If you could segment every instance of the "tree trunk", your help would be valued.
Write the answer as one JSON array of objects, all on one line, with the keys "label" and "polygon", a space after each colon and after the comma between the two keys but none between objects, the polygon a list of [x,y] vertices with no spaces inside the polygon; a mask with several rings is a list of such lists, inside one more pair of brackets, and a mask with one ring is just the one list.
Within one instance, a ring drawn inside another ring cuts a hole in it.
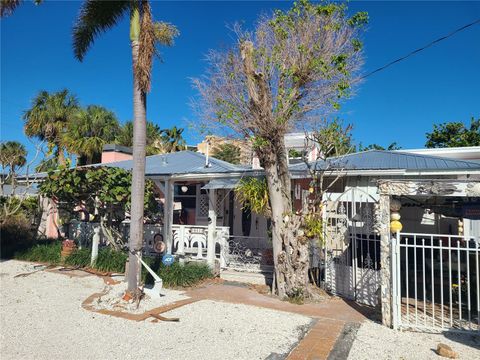
[{"label": "tree trunk", "polygon": [[281,298],[307,295],[309,256],[308,240],[298,233],[300,225],[300,218],[293,212],[291,197],[291,181],[288,170],[285,147],[282,136],[282,140],[272,146],[276,151],[267,151],[264,155],[264,165],[272,212],[272,242],[277,293]]},{"label": "tree trunk", "polygon": [[250,110],[253,116],[260,120],[256,122],[267,124],[263,130],[259,129],[256,134],[268,141],[268,145],[259,149],[260,160],[265,171],[272,213],[272,240],[276,286],[278,294],[281,298],[297,296],[302,297],[307,294],[308,274],[308,242],[306,238],[298,234],[301,219],[293,213],[291,197],[291,181],[288,167],[287,152],[285,146],[284,137],[286,130],[282,123],[273,117],[272,108],[272,100],[268,84],[262,74],[256,72],[255,68],[253,43],[246,41],[241,44],[241,54],[244,70],[247,80],[247,87],[250,99]]},{"label": "tree trunk", "polygon": [[[135,255],[141,256],[141,251],[143,244],[143,226],[144,204],[145,172],[146,140],[146,95],[139,88],[137,79],[134,71],[133,94],[133,105],[134,115],[133,128],[133,162],[132,177],[131,200],[131,216],[130,231],[129,250],[128,291],[135,291],[139,284],[139,261]],[[134,68],[138,57],[139,46],[138,41],[132,41],[132,55]]]},{"label": "tree trunk", "polygon": [[67,165],[66,164],[65,157],[63,149],[60,144],[56,144],[57,151],[56,149],[57,155],[57,164],[63,166]]}]

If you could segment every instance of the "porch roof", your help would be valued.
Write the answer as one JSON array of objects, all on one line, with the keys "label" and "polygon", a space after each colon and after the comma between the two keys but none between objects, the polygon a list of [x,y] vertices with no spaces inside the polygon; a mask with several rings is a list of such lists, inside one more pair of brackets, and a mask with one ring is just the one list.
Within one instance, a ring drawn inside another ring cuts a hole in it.
[{"label": "porch roof", "polygon": [[[472,161],[459,160],[428,155],[410,153],[398,151],[369,150],[369,151],[355,153],[339,157],[331,158],[324,161],[317,161],[311,165],[318,170],[327,169],[336,170],[403,170],[407,172],[430,171],[450,172],[461,171],[480,171],[480,163]],[[300,163],[289,166],[292,172],[302,172],[307,170],[306,163]]]},{"label": "porch roof", "polygon": [[240,181],[240,178],[224,178],[220,179],[215,179],[211,180],[206,184],[201,188],[205,190],[210,189],[233,189],[237,187]]}]

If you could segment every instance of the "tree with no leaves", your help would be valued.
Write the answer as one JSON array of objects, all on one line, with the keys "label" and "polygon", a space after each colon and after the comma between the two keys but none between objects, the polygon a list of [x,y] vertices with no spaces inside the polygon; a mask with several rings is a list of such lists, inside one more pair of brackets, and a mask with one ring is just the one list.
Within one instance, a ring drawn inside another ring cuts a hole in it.
[{"label": "tree with no leaves", "polygon": [[178,32],[176,28],[170,24],[162,22],[154,22],[152,16],[149,0],[106,1],[86,0],[83,4],[73,30],[73,46],[75,57],[81,62],[97,36],[115,26],[123,16],[128,15],[130,19],[130,39],[132,51],[133,69],[133,167],[132,171],[130,241],[129,248],[128,291],[135,292],[139,284],[139,262],[136,255],[141,255],[141,250],[143,246],[143,226],[145,174],[146,138],[146,100],[151,84],[151,73],[154,57],[157,53],[156,46],[158,44],[170,46]]},{"label": "tree with no leaves", "polygon": [[311,126],[318,116],[338,108],[340,99],[349,95],[352,81],[362,62],[359,31],[368,19],[367,13],[361,12],[349,17],[345,5],[333,3],[312,4],[306,0],[300,0],[288,11],[275,11],[273,15],[261,17],[253,32],[244,32],[237,28],[238,41],[234,47],[225,52],[211,51],[208,56],[209,70],[204,78],[193,80],[202,100],[197,103],[207,126],[220,127],[241,137],[250,139],[265,171],[272,214],[272,240],[275,270],[275,289],[280,297],[306,295],[308,278],[308,241],[299,233],[300,219],[292,212],[291,185],[284,135],[292,130]]}]

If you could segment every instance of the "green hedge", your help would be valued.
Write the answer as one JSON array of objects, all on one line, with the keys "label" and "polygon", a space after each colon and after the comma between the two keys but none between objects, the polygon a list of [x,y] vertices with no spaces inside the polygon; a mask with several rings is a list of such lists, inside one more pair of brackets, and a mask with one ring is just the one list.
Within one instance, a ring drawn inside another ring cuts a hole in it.
[{"label": "green hedge", "polygon": [[[174,263],[170,266],[166,266],[161,263],[161,257],[146,257],[142,258],[163,280],[164,286],[169,287],[185,287],[192,286],[203,280],[213,276],[209,267],[203,263],[190,263],[183,265],[177,262]],[[54,265],[63,265],[75,267],[90,267],[91,251],[89,248],[78,249],[62,261],[60,254],[62,245],[60,241],[51,241],[43,241],[25,250],[15,253],[14,258],[20,260],[46,263]],[[99,271],[123,273],[125,270],[125,264],[128,257],[128,253],[121,251],[115,251],[108,248],[99,249],[98,257],[93,267]],[[153,283],[153,277],[142,267],[142,281],[148,284]]]},{"label": "green hedge", "polygon": [[60,253],[61,251],[62,245],[60,241],[52,240],[45,240],[43,241],[39,241],[34,245],[27,249],[18,251],[14,254],[13,258],[20,260],[36,262],[49,263],[47,264],[57,265],[61,264],[61,257]]}]

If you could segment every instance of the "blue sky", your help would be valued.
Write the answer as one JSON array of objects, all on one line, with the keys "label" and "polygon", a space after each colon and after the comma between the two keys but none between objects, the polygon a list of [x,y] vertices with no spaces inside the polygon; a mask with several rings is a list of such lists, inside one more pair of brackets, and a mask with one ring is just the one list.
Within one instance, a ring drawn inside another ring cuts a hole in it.
[{"label": "blue sky", "polygon": [[[1,20],[1,140],[17,140],[29,144],[23,133],[22,114],[38,91],[44,89],[51,91],[67,88],[77,95],[83,105],[94,104],[102,105],[114,111],[122,123],[132,118],[131,80],[131,60],[127,19],[98,39],[82,63],[74,59],[71,47],[71,28],[80,6],[78,1],[64,2],[46,0],[42,6],[35,6],[27,1],[11,16]],[[346,122],[354,124],[354,137],[357,142],[387,145],[395,140],[405,148],[424,147],[426,132],[432,128],[432,124],[448,121],[469,122],[472,116],[480,117],[480,25],[476,25],[411,58],[370,77],[360,86],[355,97],[346,101],[338,115]],[[155,62],[153,73],[153,86],[148,101],[148,119],[166,128],[175,125],[186,126],[188,121],[195,121],[195,116],[189,106],[189,99],[196,94],[191,86],[190,78],[200,76],[205,68],[204,55],[209,49],[225,46],[234,40],[226,25],[242,20],[247,27],[252,25],[259,14],[274,8],[288,8],[290,2],[234,1],[212,2],[154,1],[153,8],[155,18],[173,23],[179,28],[181,34],[173,48],[162,49],[164,63]],[[367,10],[370,15],[370,22],[364,38],[366,59],[363,71],[368,72],[459,27],[480,17],[480,2],[463,2],[351,1],[350,6],[351,11]],[[193,130],[186,130],[188,143],[195,144],[199,138]]]}]

